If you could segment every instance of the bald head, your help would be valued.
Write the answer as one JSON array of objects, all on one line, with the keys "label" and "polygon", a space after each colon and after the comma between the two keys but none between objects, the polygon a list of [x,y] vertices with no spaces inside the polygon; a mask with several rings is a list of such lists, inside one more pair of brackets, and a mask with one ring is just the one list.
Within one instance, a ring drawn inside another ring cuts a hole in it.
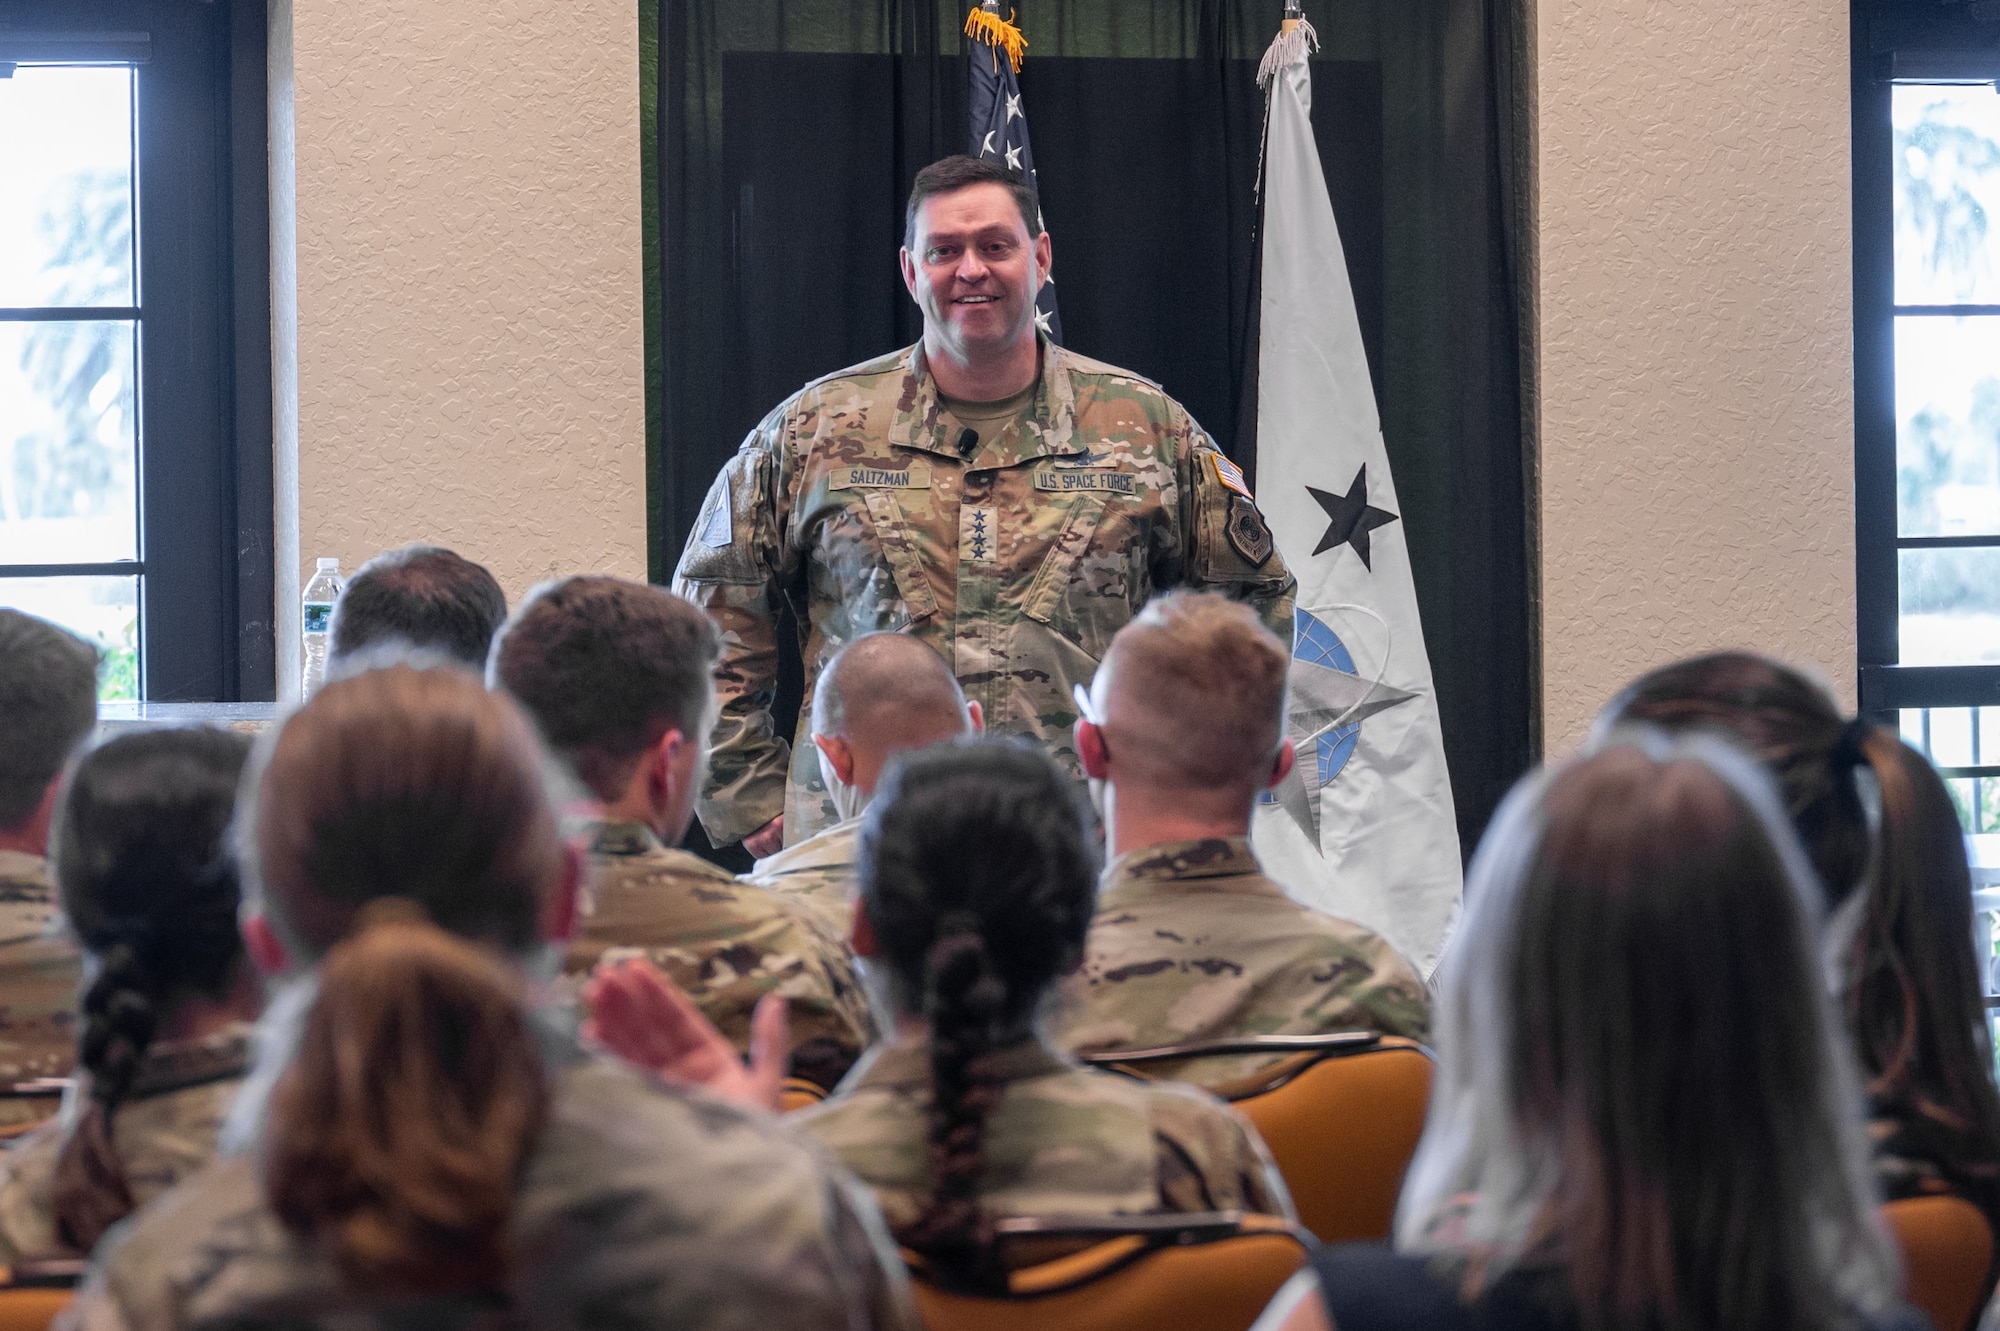
[{"label": "bald head", "polygon": [[1234,806],[1268,785],[1281,741],[1290,653],[1247,606],[1214,593],[1180,593],[1158,597],[1115,636],[1094,686],[1094,701],[1105,720],[1113,784],[1192,796],[1211,795]]},{"label": "bald head", "polygon": [[890,755],[957,737],[977,728],[977,706],[968,704],[949,666],[938,652],[913,636],[884,631],[856,638],[834,656],[818,677],[812,711],[813,733],[837,768],[843,765],[837,749],[852,765],[841,777],[846,783],[870,793],[882,765]]}]

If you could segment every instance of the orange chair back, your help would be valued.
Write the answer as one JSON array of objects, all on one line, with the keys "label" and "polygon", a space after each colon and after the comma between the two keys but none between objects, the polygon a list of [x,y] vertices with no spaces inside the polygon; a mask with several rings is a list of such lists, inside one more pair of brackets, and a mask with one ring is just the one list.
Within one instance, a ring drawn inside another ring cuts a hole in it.
[{"label": "orange chair back", "polygon": [[780,1093],[780,1113],[788,1113],[820,1103],[827,1098],[827,1092],[817,1084],[801,1078],[788,1077],[783,1080]]},{"label": "orange chair back", "polygon": [[0,1288],[0,1331],[45,1331],[60,1312],[72,1301],[73,1291],[66,1288],[25,1286],[12,1288]]},{"label": "orange chair back", "polygon": [[1292,1195],[1302,1223],[1325,1243],[1388,1238],[1403,1178],[1424,1126],[1433,1074],[1429,1052],[1413,1041],[1385,1037],[1372,1047],[1342,1056],[1321,1058],[1274,1089],[1234,1101],[1267,1143]]},{"label": "orange chair back", "polygon": [[983,1298],[947,1292],[918,1279],[913,1281],[916,1303],[927,1331],[1148,1331],[1169,1327],[1176,1331],[1247,1331],[1287,1280],[1304,1264],[1305,1250],[1297,1238],[1282,1232],[1251,1232],[1187,1246],[1148,1249],[1142,1240],[1115,1238],[1071,1256],[1013,1273],[1009,1297]]},{"label": "orange chair back", "polygon": [[1939,1331],[1963,1331],[1976,1323],[1987,1273],[1994,1259],[1994,1232],[1979,1208],[1959,1197],[1935,1196],[1891,1202],[1882,1208],[1882,1216],[1902,1251],[1908,1300],[1928,1315]]}]

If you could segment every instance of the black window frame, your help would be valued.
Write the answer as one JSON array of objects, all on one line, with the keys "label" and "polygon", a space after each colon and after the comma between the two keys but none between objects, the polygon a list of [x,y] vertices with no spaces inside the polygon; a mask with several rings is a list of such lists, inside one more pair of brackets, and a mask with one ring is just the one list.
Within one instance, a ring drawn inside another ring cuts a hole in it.
[{"label": "black window frame", "polygon": [[139,577],[140,694],[147,701],[263,701],[276,697],[267,82],[268,18],[266,0],[9,0],[0,24],[0,63],[132,63],[136,65],[136,306],[117,310],[9,310],[0,317],[138,318],[138,560],[103,564],[0,565],[0,578],[107,574]]},{"label": "black window frame", "polygon": [[[1855,0],[1851,7],[1852,71],[1851,75],[1855,398],[1855,510],[1858,678],[1861,712],[1893,727],[1902,709],[1971,708],[2000,705],[2000,665],[1911,666],[1900,664],[1900,552],[1905,549],[2000,547],[2000,537],[1906,537],[1898,536],[1895,337],[1897,315],[1936,313],[2000,313],[1996,306],[1898,306],[1895,299],[1892,92],[1897,83],[1990,83],[2000,76],[2000,15],[1984,19],[1985,7],[1969,3],[1909,3],[1904,0]],[[2000,778],[2000,766],[1939,767],[1945,777]]]}]

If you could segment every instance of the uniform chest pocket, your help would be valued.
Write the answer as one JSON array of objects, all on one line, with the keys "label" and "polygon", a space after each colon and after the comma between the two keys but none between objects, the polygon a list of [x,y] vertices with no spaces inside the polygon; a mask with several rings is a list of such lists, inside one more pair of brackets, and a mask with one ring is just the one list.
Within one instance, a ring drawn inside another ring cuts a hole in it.
[{"label": "uniform chest pocket", "polygon": [[[1068,638],[1093,657],[1101,658],[1113,635],[1124,625],[1150,592],[1144,549],[1144,514],[1124,490],[1106,485],[1065,490],[1068,514],[1041,563],[1022,601],[1023,614]],[[1054,494],[1037,493],[1038,500],[1054,501]],[[1131,479],[1111,472],[1105,478]]]},{"label": "uniform chest pocket", "polygon": [[821,522],[813,558],[825,571],[827,599],[848,622],[835,627],[835,636],[843,640],[860,633],[895,628],[936,613],[938,607],[908,523],[893,490],[855,488],[840,495],[844,501]]}]

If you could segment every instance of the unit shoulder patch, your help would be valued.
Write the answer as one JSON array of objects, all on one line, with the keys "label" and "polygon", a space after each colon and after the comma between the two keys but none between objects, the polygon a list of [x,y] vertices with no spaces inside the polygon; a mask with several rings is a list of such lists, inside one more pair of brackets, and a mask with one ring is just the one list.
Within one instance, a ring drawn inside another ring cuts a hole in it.
[{"label": "unit shoulder patch", "polygon": [[1246,494],[1231,498],[1226,532],[1230,544],[1244,560],[1254,567],[1262,567],[1270,558],[1273,552],[1273,537],[1257,508]]}]

